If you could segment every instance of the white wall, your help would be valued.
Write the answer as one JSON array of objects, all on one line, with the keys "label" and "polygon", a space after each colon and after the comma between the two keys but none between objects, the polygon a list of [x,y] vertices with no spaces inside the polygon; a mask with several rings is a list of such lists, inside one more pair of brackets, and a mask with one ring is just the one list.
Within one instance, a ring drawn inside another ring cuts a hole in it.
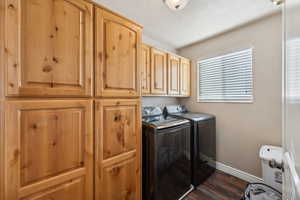
[{"label": "white wall", "polygon": [[179,99],[174,97],[143,97],[142,100],[142,106],[157,106],[164,107],[166,105],[170,105],[179,104]]},{"label": "white wall", "polygon": [[[258,155],[261,144],[281,145],[281,67],[282,61],[281,49],[282,45],[281,24],[281,14],[277,14],[252,23],[185,48],[178,51],[182,55],[193,59],[192,76],[192,97],[190,98],[181,100],[181,102],[187,105],[190,110],[214,114],[217,119],[217,160],[227,165],[247,172],[257,176],[261,176],[261,171],[260,160]],[[246,103],[196,103],[196,68],[195,61],[223,54],[248,47],[254,47],[254,61],[253,65],[254,77],[254,102],[250,104]]]}]

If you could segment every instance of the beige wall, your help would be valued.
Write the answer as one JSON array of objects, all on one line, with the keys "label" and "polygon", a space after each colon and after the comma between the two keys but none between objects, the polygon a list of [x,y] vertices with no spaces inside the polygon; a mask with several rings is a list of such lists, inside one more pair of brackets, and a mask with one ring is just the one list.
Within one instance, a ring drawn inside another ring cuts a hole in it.
[{"label": "beige wall", "polygon": [[[281,14],[276,14],[226,33],[193,45],[180,50],[179,54],[193,59],[192,80],[192,97],[180,101],[188,106],[191,110],[196,111],[214,114],[217,118],[217,160],[227,165],[247,172],[257,176],[261,176],[261,171],[260,160],[258,155],[261,144],[281,145],[281,47],[282,43],[281,28]],[[254,102],[249,104],[247,103],[196,103],[196,72],[195,61],[250,47],[254,47],[254,61],[253,65],[254,77]]]}]

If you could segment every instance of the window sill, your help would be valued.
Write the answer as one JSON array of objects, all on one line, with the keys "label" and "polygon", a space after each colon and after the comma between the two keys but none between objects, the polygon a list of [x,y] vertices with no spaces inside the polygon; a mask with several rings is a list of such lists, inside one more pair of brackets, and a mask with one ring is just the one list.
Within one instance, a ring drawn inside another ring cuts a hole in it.
[{"label": "window sill", "polygon": [[252,104],[255,102],[252,100],[243,101],[239,100],[203,100],[197,99],[197,101],[195,102],[200,103],[235,103],[248,104]]}]

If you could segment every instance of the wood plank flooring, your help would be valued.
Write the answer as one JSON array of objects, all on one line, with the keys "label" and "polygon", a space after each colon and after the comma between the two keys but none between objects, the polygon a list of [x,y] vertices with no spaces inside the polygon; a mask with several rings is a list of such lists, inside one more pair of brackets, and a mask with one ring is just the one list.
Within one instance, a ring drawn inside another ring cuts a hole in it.
[{"label": "wood plank flooring", "polygon": [[191,193],[184,199],[186,200],[240,200],[248,183],[240,179],[217,170],[215,173],[202,184],[199,186]]}]

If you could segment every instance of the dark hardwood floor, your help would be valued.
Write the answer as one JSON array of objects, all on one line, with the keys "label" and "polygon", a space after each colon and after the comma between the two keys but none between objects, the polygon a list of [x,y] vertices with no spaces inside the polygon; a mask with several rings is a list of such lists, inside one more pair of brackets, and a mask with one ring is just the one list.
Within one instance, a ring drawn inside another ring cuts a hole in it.
[{"label": "dark hardwood floor", "polygon": [[227,174],[223,172],[217,170],[214,174],[185,198],[185,200],[240,200],[248,183],[240,179]]}]

